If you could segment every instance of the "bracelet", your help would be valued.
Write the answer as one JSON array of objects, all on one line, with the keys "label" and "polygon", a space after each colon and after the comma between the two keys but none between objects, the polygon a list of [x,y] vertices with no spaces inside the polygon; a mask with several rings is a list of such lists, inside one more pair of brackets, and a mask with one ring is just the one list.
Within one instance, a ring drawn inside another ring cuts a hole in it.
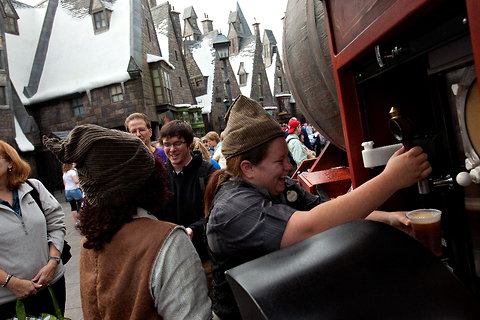
[{"label": "bracelet", "polygon": [[5,282],[1,287],[6,287],[13,276],[12,274],[7,274]]},{"label": "bracelet", "polygon": [[50,260],[54,260],[59,264],[61,260],[61,258],[56,256],[51,256],[47,259]]}]

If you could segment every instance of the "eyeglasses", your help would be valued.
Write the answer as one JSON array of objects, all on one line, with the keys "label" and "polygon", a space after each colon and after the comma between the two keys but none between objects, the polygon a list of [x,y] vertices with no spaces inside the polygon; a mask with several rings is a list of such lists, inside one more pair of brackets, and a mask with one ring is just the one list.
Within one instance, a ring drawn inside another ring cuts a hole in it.
[{"label": "eyeglasses", "polygon": [[165,150],[167,148],[173,148],[171,147],[178,148],[185,143],[187,142],[183,141],[176,141],[178,142],[170,143],[164,143],[163,145]]}]

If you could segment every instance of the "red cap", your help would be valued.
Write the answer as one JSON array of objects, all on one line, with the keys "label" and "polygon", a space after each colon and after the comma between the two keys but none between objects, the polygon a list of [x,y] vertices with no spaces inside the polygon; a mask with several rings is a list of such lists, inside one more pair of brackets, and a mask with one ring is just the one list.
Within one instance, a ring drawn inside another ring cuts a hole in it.
[{"label": "red cap", "polygon": [[288,124],[288,134],[290,134],[294,132],[296,128],[300,125],[300,122],[296,120],[290,120]]}]

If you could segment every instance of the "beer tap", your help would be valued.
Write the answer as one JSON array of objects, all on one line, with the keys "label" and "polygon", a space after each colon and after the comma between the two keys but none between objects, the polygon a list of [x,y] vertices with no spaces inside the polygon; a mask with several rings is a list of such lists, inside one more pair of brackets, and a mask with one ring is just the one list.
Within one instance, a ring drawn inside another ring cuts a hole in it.
[{"label": "beer tap", "polygon": [[[402,143],[404,147],[408,150],[413,147],[413,131],[412,127],[410,123],[406,118],[402,117],[397,107],[392,107],[389,113],[390,117],[389,124],[389,128],[392,134],[397,141]],[[419,194],[425,195],[431,193],[431,188],[428,179],[422,179],[417,184]]]}]

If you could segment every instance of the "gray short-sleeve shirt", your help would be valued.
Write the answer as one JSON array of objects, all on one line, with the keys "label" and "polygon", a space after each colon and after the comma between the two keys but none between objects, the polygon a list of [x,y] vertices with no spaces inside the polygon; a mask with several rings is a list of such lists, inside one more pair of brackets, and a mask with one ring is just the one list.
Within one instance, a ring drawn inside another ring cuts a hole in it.
[{"label": "gray short-sleeve shirt", "polygon": [[[318,197],[308,193],[292,180],[288,179],[286,183],[287,188],[283,194],[274,198],[263,188],[248,183],[242,180],[233,178],[222,186],[214,200],[214,205],[211,211],[207,226],[207,240],[211,252],[221,258],[225,254],[229,256],[239,253],[244,254],[250,259],[260,256],[279,249],[282,237],[289,219],[294,212],[300,210],[308,210],[320,203]],[[295,201],[288,201],[286,196],[287,192],[296,194]]]}]

